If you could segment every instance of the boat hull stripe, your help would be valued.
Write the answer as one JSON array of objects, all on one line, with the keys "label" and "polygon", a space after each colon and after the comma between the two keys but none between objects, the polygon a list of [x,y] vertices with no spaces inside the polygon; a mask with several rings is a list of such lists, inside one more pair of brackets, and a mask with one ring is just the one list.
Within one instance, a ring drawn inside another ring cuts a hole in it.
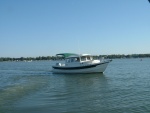
[{"label": "boat hull stripe", "polygon": [[66,70],[70,70],[83,69],[92,68],[97,66],[100,65],[105,64],[110,62],[103,62],[105,63],[100,63],[92,65],[89,65],[77,67],[59,67],[53,66],[54,69]]}]

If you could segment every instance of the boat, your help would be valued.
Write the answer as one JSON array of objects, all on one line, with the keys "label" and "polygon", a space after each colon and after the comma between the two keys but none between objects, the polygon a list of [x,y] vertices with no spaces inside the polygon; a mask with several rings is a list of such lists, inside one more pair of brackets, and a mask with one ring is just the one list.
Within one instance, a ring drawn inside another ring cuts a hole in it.
[{"label": "boat", "polygon": [[97,57],[97,58],[89,54],[82,54],[66,53],[59,53],[61,54],[56,54],[56,56],[60,57],[61,55],[63,59],[64,58],[65,63],[59,62],[58,62],[54,65],[52,67],[52,72],[55,73],[103,73],[106,69],[108,65],[108,64],[112,61],[108,59],[104,59],[104,57],[100,58]]}]

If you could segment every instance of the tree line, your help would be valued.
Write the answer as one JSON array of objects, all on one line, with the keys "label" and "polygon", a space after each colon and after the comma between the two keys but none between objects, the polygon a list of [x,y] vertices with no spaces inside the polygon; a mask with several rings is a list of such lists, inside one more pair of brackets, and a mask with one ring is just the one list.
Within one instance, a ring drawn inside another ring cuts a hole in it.
[{"label": "tree line", "polygon": [[57,60],[58,58],[54,56],[40,56],[38,57],[24,57],[16,58],[4,57],[0,57],[0,61],[34,61],[47,60]]},{"label": "tree line", "polygon": [[[53,56],[40,56],[38,57],[24,57],[16,58],[4,57],[0,57],[0,62],[5,61],[33,61],[48,60],[62,60],[65,58]],[[120,54],[122,55],[118,54],[114,54],[112,55],[98,55],[98,57],[104,57],[109,59],[124,58],[150,58],[150,54],[132,54],[128,55]]]},{"label": "tree line", "polygon": [[117,55],[115,54],[111,55],[100,55],[100,57],[104,57],[109,59],[113,59],[120,58],[118,59],[125,58],[150,58],[150,54],[127,54],[129,55],[120,54],[122,55],[118,54]]}]

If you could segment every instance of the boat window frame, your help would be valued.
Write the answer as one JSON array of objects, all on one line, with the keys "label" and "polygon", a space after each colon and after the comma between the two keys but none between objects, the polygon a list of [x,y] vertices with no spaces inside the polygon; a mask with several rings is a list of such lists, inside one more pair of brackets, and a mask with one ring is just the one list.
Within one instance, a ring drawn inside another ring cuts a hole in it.
[{"label": "boat window frame", "polygon": [[93,60],[93,57],[89,55],[85,55],[87,56],[81,56],[80,58],[82,62],[86,61],[90,61]]},{"label": "boat window frame", "polygon": [[86,57],[87,61],[90,61],[92,59],[90,58],[92,57],[88,56]]},{"label": "boat window frame", "polygon": [[70,63],[70,58],[66,58],[65,61],[66,63]]},{"label": "boat window frame", "polygon": [[66,57],[65,62],[68,63],[80,62],[80,58],[78,57],[69,57],[71,58],[67,58]]},{"label": "boat window frame", "polygon": [[87,60],[86,56],[81,56],[81,61],[86,61]]},{"label": "boat window frame", "polygon": [[78,57],[74,57],[74,62],[80,62],[80,58]]}]

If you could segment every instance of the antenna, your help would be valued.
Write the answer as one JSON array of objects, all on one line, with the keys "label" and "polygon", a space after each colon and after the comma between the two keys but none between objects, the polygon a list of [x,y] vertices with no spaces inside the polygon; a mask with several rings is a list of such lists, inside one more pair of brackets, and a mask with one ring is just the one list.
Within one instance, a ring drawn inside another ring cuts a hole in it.
[{"label": "antenna", "polygon": [[80,53],[81,55],[80,50],[79,38],[77,41],[78,45],[78,49],[79,55],[79,61],[81,61],[81,58]]},{"label": "antenna", "polygon": [[79,38],[77,41],[78,47],[79,56],[81,53],[80,54],[80,49]]}]

